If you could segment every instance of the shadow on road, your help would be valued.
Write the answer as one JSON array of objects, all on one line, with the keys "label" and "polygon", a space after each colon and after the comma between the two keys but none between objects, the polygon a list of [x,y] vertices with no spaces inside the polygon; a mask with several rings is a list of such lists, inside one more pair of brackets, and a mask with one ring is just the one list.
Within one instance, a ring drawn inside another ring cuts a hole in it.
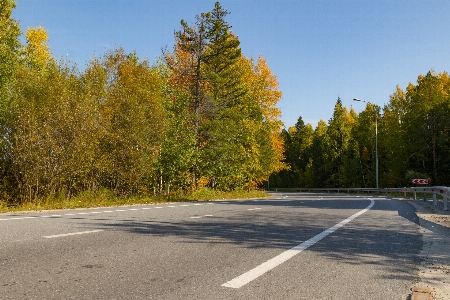
[{"label": "shadow on road", "polygon": [[[346,199],[342,196],[339,201],[324,199],[303,199],[283,200],[245,201],[233,202],[233,205],[256,205],[263,208],[250,214],[244,210],[230,209],[226,217],[216,216],[193,219],[172,220],[150,219],[145,221],[125,220],[115,223],[105,223],[101,225],[111,230],[118,230],[150,237],[169,238],[176,243],[205,243],[209,245],[231,244],[245,249],[270,248],[280,249],[280,253],[302,243],[368,206],[369,201]],[[391,279],[406,279],[413,281],[416,267],[420,262],[419,254],[422,247],[422,238],[418,230],[418,219],[412,206],[405,202],[380,199],[370,211],[357,218],[318,243],[306,250],[313,251],[327,258],[351,265],[366,264],[376,264],[391,270],[384,276]],[[264,209],[264,206],[277,206],[277,209]]]}]

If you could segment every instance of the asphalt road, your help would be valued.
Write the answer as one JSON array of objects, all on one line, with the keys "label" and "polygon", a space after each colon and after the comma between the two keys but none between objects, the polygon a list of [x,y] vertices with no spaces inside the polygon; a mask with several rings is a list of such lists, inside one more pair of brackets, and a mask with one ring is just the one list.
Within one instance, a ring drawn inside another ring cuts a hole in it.
[{"label": "asphalt road", "polygon": [[405,299],[411,285],[418,277],[419,254],[422,247],[422,239],[414,210],[408,203],[379,197],[323,194],[280,194],[270,199],[257,200],[204,202],[56,211],[22,214],[0,214],[0,299],[384,299]]}]

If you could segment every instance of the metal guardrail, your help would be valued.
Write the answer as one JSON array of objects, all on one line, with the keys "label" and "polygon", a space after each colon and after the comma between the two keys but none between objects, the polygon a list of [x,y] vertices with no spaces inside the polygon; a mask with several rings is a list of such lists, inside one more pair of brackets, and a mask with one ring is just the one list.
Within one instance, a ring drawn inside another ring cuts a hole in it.
[{"label": "metal guardrail", "polygon": [[417,193],[421,193],[423,196],[423,201],[427,201],[428,194],[432,195],[434,205],[437,205],[438,197],[436,196],[440,196],[443,202],[443,209],[448,211],[448,204],[450,197],[450,187],[440,186],[433,187],[415,187],[393,188],[325,188],[272,188],[268,191],[277,191],[320,192],[326,191],[327,193],[334,192],[340,193],[345,192],[349,193],[353,192],[373,194],[384,194],[387,196],[393,193],[395,195],[399,194],[400,197],[403,192],[403,198],[408,198],[407,193],[412,193],[413,199],[417,199]]}]

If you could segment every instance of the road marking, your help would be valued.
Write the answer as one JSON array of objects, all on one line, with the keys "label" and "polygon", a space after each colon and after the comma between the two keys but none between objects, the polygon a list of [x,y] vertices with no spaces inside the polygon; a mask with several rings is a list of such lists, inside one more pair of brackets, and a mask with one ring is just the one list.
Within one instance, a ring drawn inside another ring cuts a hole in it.
[{"label": "road marking", "polygon": [[114,211],[102,211],[105,213],[112,213]]},{"label": "road marking", "polygon": [[71,214],[65,214],[65,216],[72,216],[77,215],[73,213]]},{"label": "road marking", "polygon": [[375,202],[371,199],[369,199],[371,202],[369,206],[328,229],[308,240],[290,249],[267,261],[247,272],[221,285],[221,286],[225,287],[234,288],[239,288],[245,285],[269,271],[306,249],[318,242],[327,236],[359,216],[366,212],[372,208]]},{"label": "road marking", "polygon": [[69,236],[84,234],[100,232],[104,230],[93,230],[91,231],[77,232],[73,233],[63,234],[47,236],[42,236],[45,238],[49,238],[47,239],[53,238]]},{"label": "road marking", "polygon": [[122,210],[119,209],[114,211],[118,212],[124,212],[126,210]]},{"label": "road marking", "polygon": [[196,216],[192,217],[189,218],[193,219],[198,219],[202,217],[200,216]]},{"label": "road marking", "polygon": [[146,208],[141,208],[144,210],[148,210],[152,208],[144,207]]}]

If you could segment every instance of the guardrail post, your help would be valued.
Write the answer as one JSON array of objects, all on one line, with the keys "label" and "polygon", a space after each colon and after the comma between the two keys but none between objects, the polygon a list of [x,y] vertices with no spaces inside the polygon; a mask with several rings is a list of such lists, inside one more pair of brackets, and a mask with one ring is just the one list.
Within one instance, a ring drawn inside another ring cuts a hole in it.
[{"label": "guardrail post", "polygon": [[437,196],[434,192],[433,194],[433,202],[434,206],[437,206]]},{"label": "guardrail post", "polygon": [[426,202],[427,200],[427,195],[425,191],[423,194],[423,201]]},{"label": "guardrail post", "polygon": [[414,192],[414,200],[418,199],[417,198],[417,194],[415,190]]},{"label": "guardrail post", "polygon": [[406,198],[406,188],[404,191],[404,198]]},{"label": "guardrail post", "polygon": [[444,206],[444,210],[446,210],[447,212],[448,208],[448,199],[445,195],[443,198]]}]

